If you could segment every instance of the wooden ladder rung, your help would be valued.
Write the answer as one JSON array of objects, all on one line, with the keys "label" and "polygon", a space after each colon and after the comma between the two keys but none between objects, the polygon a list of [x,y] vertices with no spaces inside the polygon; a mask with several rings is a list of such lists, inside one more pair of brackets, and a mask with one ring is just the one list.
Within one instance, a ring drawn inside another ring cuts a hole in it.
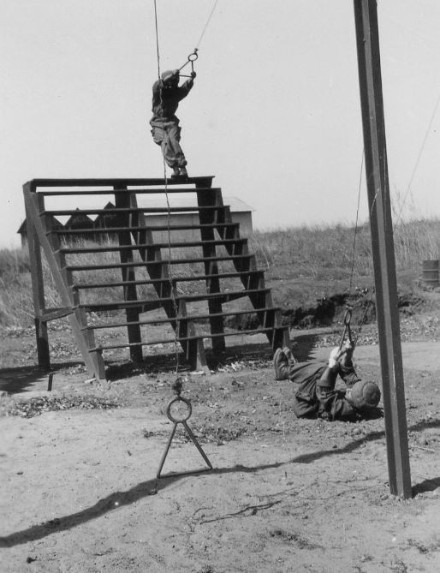
[{"label": "wooden ladder rung", "polygon": [[[191,322],[203,320],[207,320],[211,318],[216,318],[249,314],[250,315],[266,313],[279,311],[279,307],[266,307],[258,309],[229,311],[218,313],[211,313],[194,314],[185,317],[177,316],[172,320],[178,323],[183,322]],[[90,329],[94,330],[112,328],[117,328],[138,325],[137,326],[162,324],[171,322],[169,318],[158,318],[154,319],[126,322],[104,323],[93,324],[83,328],[84,331]]]},{"label": "wooden ladder rung", "polygon": [[247,238],[238,238],[236,239],[226,239],[203,241],[190,241],[163,243],[143,244],[115,246],[111,245],[92,247],[62,247],[57,252],[65,254],[81,254],[96,253],[113,252],[132,251],[152,249],[178,248],[201,247],[206,245],[213,246],[243,244],[247,242]]},{"label": "wooden ladder rung", "polygon": [[46,233],[47,235],[54,234],[60,235],[97,234],[108,234],[117,233],[123,231],[135,232],[146,231],[152,232],[179,231],[192,230],[215,229],[221,229],[226,228],[239,227],[239,223],[218,223],[214,224],[186,225],[174,225],[146,226],[116,227],[102,227],[78,229],[53,228]]},{"label": "wooden ladder rung", "polygon": [[190,282],[205,281],[211,279],[217,279],[238,278],[245,277],[249,275],[264,275],[264,270],[249,270],[247,271],[206,275],[188,276],[176,276],[163,278],[127,281],[120,281],[101,283],[86,283],[82,284],[78,283],[73,283],[72,288],[79,290],[120,287],[123,286],[138,285],[161,284],[165,283],[174,285],[183,282]]},{"label": "wooden ladder rung", "polygon": [[125,343],[110,345],[100,345],[90,349],[89,352],[94,352],[112,349],[128,348],[134,346],[145,346],[159,344],[172,344],[176,342],[186,342],[203,339],[210,339],[220,337],[239,336],[259,334],[270,332],[272,332],[276,329],[285,327],[277,327],[271,328],[260,328],[245,330],[231,332],[213,333],[202,333],[185,337],[178,337],[167,339],[160,339],[149,341],[145,341],[133,343]]},{"label": "wooden ladder rung", "polygon": [[57,217],[61,216],[84,215],[110,215],[140,213],[166,213],[197,212],[201,210],[208,210],[213,211],[225,209],[228,206],[203,206],[193,205],[195,206],[175,207],[136,207],[138,208],[128,207],[112,208],[111,210],[102,208],[98,209],[83,209],[80,211],[74,209],[66,210],[44,210],[40,212],[40,216],[53,216]]},{"label": "wooden ladder rung", "polygon": [[203,293],[191,295],[183,295],[176,297],[178,301],[179,300],[183,300],[187,302],[200,302],[204,300],[221,299],[225,299],[224,302],[235,300],[244,296],[259,294],[265,294],[271,291],[269,288],[264,288],[262,289],[245,289],[237,291],[222,292],[214,293]]},{"label": "wooden ladder rung", "polygon": [[150,304],[155,305],[165,303],[178,303],[179,301],[192,302],[200,302],[205,300],[220,299],[224,299],[224,302],[231,301],[241,297],[257,294],[264,294],[271,291],[269,288],[260,289],[246,290],[212,293],[204,293],[192,295],[181,295],[174,297],[169,297],[153,299],[141,299],[130,301],[106,302],[89,304],[85,303],[79,304],[78,307],[90,312],[117,310],[128,308],[148,306]]},{"label": "wooden ladder rung", "polygon": [[[39,191],[38,194],[46,197],[55,196],[71,196],[98,195],[96,196],[105,195],[114,195],[119,192],[129,192],[137,195],[156,194],[164,195],[164,189],[156,186],[161,184],[155,184],[157,185],[153,188],[119,189],[121,190],[115,189],[88,189],[64,191]],[[198,188],[178,187],[171,186],[167,188],[167,192],[171,194],[203,192],[209,192],[217,190],[211,187],[196,187]],[[182,180],[177,183],[182,185]]]},{"label": "wooden ladder rung", "polygon": [[175,265],[179,265],[205,263],[218,261],[237,260],[250,259],[254,257],[253,253],[245,255],[234,255],[211,257],[204,257],[189,259],[172,259],[171,261],[165,260],[160,260],[136,262],[108,264],[94,265],[68,265],[64,267],[64,270],[73,271],[96,270],[111,269],[137,267],[144,267],[150,265],[162,265],[167,266],[168,264]]}]

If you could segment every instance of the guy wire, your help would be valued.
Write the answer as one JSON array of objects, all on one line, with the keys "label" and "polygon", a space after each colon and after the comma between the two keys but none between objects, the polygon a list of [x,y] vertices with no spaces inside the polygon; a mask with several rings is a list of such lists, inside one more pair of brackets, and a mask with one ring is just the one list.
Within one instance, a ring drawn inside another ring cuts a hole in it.
[{"label": "guy wire", "polygon": [[[164,179],[165,193],[167,208],[167,224],[168,246],[168,260],[167,269],[171,296],[175,317],[175,326],[174,331],[175,339],[174,344],[175,348],[176,370],[176,374],[178,373],[179,365],[178,332],[179,328],[178,315],[178,308],[175,296],[174,287],[174,283],[172,279],[171,260],[171,256],[172,252],[171,247],[171,227],[170,223],[171,215],[171,210],[168,192],[168,181],[167,177],[165,157],[163,155],[163,167]],[[160,71],[160,59],[159,34],[157,4],[156,0],[154,0],[155,22],[156,41],[157,65],[158,81],[160,82],[161,78]],[[160,83],[159,84],[159,91],[161,102],[162,104],[162,95]]]},{"label": "guy wire", "polygon": [[440,95],[439,95],[435,104],[433,113],[430,118],[426,132],[419,151],[414,168],[413,169],[407,189],[404,196],[396,223],[397,225],[401,220],[403,211],[406,201],[408,195],[411,191],[412,186],[422,155],[434,120],[440,103]]}]

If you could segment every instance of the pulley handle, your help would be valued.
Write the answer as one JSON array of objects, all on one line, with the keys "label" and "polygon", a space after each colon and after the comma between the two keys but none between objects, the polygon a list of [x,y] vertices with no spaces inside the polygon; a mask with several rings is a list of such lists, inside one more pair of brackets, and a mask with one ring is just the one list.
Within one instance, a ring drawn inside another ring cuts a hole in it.
[{"label": "pulley handle", "polygon": [[198,58],[198,48],[196,48],[188,55],[187,60],[179,69],[179,71],[183,69],[185,67],[190,63],[191,63],[192,72],[194,72],[194,63]]},{"label": "pulley handle", "polygon": [[346,335],[348,335],[348,339],[351,344],[352,340],[352,336],[351,329],[350,325],[352,316],[352,310],[351,308],[347,308],[343,319],[344,329],[340,340],[339,349],[341,349],[345,339]]}]

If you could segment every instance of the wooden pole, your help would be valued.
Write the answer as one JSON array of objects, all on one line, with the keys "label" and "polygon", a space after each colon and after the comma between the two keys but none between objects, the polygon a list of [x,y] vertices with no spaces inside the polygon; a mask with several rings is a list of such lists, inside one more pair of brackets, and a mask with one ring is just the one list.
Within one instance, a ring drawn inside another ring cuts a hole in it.
[{"label": "wooden pole", "polygon": [[[45,310],[44,284],[40,242],[30,213],[26,206],[26,214],[27,236],[31,274],[33,300],[35,319],[35,326],[37,349],[38,363],[40,368],[46,370],[50,370],[50,355],[47,322],[42,320]],[[31,194],[31,186],[28,182],[23,188],[25,196]]]},{"label": "wooden pole", "polygon": [[383,385],[383,396],[390,490],[392,494],[407,498],[412,497],[409,458],[402,358],[397,297],[397,285],[387,159],[380,59],[377,7],[377,0],[354,0],[359,76],[364,139],[367,188],[369,202],[376,295],[376,303]]}]

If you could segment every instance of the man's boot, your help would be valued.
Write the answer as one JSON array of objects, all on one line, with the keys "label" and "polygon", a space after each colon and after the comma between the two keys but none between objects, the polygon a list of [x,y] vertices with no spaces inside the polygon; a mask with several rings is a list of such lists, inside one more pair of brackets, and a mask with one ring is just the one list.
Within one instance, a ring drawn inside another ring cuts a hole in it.
[{"label": "man's boot", "polygon": [[289,361],[287,356],[283,349],[277,348],[274,355],[273,361],[275,373],[275,380],[283,380],[288,379],[289,375]]}]

